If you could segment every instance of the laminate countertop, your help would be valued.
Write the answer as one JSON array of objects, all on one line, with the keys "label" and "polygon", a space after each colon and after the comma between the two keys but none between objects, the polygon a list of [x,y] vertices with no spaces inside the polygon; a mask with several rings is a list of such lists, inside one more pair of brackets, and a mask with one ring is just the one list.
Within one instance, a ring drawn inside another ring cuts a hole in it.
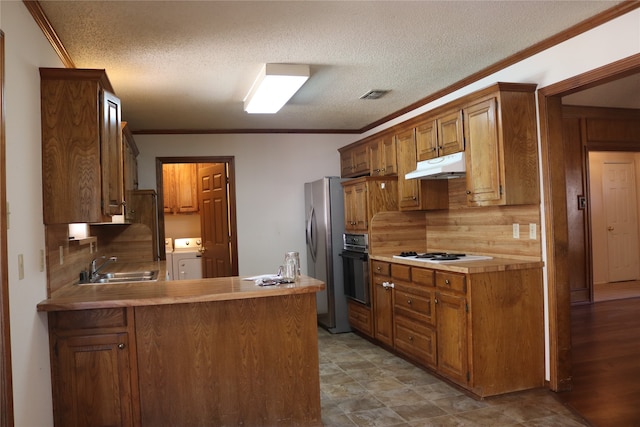
[{"label": "laminate countertop", "polygon": [[158,281],[136,282],[105,284],[75,284],[64,287],[53,293],[51,297],[37,304],[37,310],[42,312],[108,308],[174,304],[272,297],[318,292],[325,288],[324,282],[302,275],[296,283],[271,286],[257,286],[253,280],[242,280],[247,277],[227,277],[191,280],[167,281],[162,279],[165,277],[164,261],[154,263],[115,263],[103,272],[122,271],[140,271],[158,269],[161,273]]},{"label": "laminate countertop", "polygon": [[519,270],[536,268],[540,268],[545,264],[541,261],[534,261],[504,258],[495,258],[487,260],[482,260],[463,262],[454,262],[438,263],[421,261],[402,258],[396,258],[392,255],[370,255],[370,260],[375,260],[424,268],[435,270],[462,273],[466,274],[479,273],[484,273],[500,271]]}]

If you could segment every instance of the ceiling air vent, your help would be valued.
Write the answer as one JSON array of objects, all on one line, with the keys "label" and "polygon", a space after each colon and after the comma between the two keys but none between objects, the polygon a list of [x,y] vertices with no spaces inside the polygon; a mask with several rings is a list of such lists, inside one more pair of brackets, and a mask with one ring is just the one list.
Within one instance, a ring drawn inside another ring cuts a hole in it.
[{"label": "ceiling air vent", "polygon": [[362,99],[366,99],[373,100],[381,98],[383,96],[389,92],[389,90],[371,90],[366,93],[359,98]]}]

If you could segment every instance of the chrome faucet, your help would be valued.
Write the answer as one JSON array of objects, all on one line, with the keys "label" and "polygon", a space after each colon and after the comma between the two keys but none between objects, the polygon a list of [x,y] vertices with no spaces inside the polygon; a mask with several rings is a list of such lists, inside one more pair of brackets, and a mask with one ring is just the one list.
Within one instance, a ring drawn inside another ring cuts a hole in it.
[{"label": "chrome faucet", "polygon": [[[117,257],[113,256],[108,258],[108,260],[106,256],[101,256],[103,257],[93,259],[90,264],[90,280],[96,279],[95,278],[100,270],[110,263],[113,262],[117,261]],[[105,259],[105,261],[99,266],[97,266],[97,263],[98,259]]]}]

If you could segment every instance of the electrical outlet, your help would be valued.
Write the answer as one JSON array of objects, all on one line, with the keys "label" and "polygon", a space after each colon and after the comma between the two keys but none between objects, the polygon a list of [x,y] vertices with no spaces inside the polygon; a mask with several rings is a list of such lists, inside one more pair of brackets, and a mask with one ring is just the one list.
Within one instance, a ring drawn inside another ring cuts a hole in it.
[{"label": "electrical outlet", "polygon": [[20,280],[24,279],[24,263],[23,254],[18,254],[18,279]]},{"label": "electrical outlet", "polygon": [[90,242],[90,253],[91,255],[94,251],[94,243],[92,242]]},{"label": "electrical outlet", "polygon": [[535,223],[530,223],[529,226],[529,239],[534,240],[536,240],[537,236],[537,227]]},{"label": "electrical outlet", "polygon": [[519,239],[520,237],[520,232],[519,225],[518,223],[514,223],[513,226],[513,238],[515,239]]},{"label": "electrical outlet", "polygon": [[40,272],[43,272],[45,269],[45,253],[44,249],[41,249],[40,252]]},{"label": "electrical outlet", "polygon": [[64,248],[63,246],[59,246],[59,261],[60,265],[63,265],[64,263]]}]

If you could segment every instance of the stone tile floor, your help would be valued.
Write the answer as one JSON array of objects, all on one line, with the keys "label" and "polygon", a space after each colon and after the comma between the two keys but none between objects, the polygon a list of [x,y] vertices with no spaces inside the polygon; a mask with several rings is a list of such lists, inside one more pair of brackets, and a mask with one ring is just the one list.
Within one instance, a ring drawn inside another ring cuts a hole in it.
[{"label": "stone tile floor", "polygon": [[325,427],[346,427],[350,426],[373,427],[479,426],[504,427],[573,427],[588,426],[589,424],[564,406],[550,390],[542,389],[515,393],[481,400],[477,400],[423,370],[352,333],[332,334],[318,328],[322,411],[322,420]]}]

